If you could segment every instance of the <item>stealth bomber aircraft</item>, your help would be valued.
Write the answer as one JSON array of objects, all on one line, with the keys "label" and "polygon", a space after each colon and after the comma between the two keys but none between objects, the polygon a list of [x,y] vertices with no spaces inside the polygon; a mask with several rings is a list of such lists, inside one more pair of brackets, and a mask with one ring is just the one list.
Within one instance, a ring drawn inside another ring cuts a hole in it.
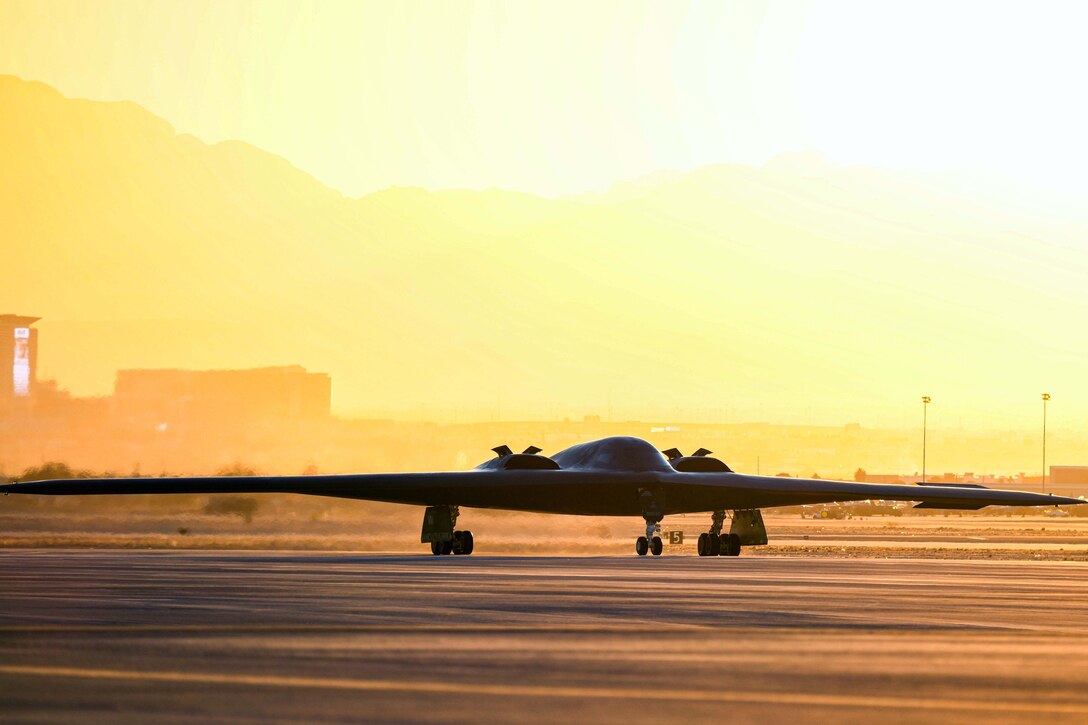
[{"label": "stealth bomber aircraft", "polygon": [[646,440],[632,437],[611,437],[572,446],[548,458],[533,446],[518,454],[505,445],[494,448],[495,456],[470,471],[289,476],[82,479],[23,482],[0,487],[5,494],[68,495],[105,494],[147,494],[290,493],[411,504],[425,507],[421,538],[434,555],[469,555],[474,547],[472,531],[457,529],[460,507],[577,515],[642,517],[646,531],[634,542],[637,555],[662,555],[661,521],[670,514],[710,512],[709,528],[698,537],[699,556],[738,556],[743,546],[767,544],[767,534],[760,508],[868,500],[913,501],[920,508],[974,510],[989,506],[1050,506],[1085,503],[1080,500],[1036,493],[993,489],[967,484],[891,485],[739,474],[702,447],[687,457],[675,449],[660,452]]}]

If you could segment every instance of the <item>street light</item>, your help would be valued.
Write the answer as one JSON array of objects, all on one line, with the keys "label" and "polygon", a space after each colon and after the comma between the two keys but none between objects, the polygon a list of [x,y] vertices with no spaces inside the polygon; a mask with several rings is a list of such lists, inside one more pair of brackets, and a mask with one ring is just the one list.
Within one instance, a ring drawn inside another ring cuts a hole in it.
[{"label": "street light", "polygon": [[931,404],[931,397],[927,395],[922,397],[923,407],[923,478],[922,483],[926,483],[926,442],[927,420],[927,407],[930,402]]},{"label": "street light", "polygon": [[1046,494],[1046,425],[1047,403],[1051,398],[1050,393],[1042,393],[1043,413],[1043,430],[1042,453],[1042,492]]}]

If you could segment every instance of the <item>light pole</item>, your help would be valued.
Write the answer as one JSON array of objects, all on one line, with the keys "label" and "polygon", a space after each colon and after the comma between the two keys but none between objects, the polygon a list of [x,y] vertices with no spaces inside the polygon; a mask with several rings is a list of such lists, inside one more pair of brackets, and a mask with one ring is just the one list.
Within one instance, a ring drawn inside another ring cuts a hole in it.
[{"label": "light pole", "polygon": [[927,407],[930,402],[931,404],[931,397],[927,395],[922,397],[923,407],[923,478],[922,483],[926,483],[926,444],[927,422]]},{"label": "light pole", "polygon": [[1042,492],[1046,494],[1046,425],[1047,403],[1051,397],[1049,393],[1042,393],[1043,413],[1042,456]]}]

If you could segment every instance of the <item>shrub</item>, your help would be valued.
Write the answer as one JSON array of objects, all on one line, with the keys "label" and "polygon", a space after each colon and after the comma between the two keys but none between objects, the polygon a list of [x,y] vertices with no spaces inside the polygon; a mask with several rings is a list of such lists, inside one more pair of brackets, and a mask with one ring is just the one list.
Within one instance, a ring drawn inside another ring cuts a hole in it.
[{"label": "shrub", "polygon": [[89,478],[93,475],[90,471],[72,469],[67,463],[52,461],[37,466],[26,468],[17,479],[22,482],[42,480],[84,478]]},{"label": "shrub", "polygon": [[251,523],[253,517],[259,507],[259,501],[253,497],[226,495],[212,496],[204,507],[203,512],[210,515],[234,515],[243,518],[247,523]]}]

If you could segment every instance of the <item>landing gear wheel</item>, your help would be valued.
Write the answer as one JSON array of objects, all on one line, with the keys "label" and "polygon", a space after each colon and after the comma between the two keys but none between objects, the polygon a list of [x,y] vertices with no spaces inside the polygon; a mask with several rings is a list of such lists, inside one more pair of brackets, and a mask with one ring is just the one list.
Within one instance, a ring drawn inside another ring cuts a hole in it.
[{"label": "landing gear wheel", "polygon": [[722,534],[720,541],[720,554],[724,556],[739,556],[741,549],[741,543],[739,535],[733,533],[728,534]]},{"label": "landing gear wheel", "polygon": [[454,531],[452,546],[452,551],[454,555],[471,555],[474,545],[472,531]]},{"label": "landing gear wheel", "polygon": [[707,553],[708,556],[719,556],[722,550],[721,545],[721,540],[718,535],[707,534],[708,538]]},{"label": "landing gear wheel", "polygon": [[635,549],[638,556],[644,556],[648,553],[649,545],[648,541],[645,536],[640,536],[636,541]]},{"label": "landing gear wheel", "polygon": [[[421,534],[421,542],[430,542],[432,555],[440,556],[454,553],[470,553],[472,549],[471,533],[465,532],[455,530],[455,526],[459,513],[459,506],[442,505],[444,506],[428,506],[424,513],[423,524]],[[462,541],[466,533],[468,534],[468,543],[466,548]]]},{"label": "landing gear wheel", "polygon": [[652,555],[657,556],[661,555],[663,551],[663,543],[661,538],[655,535],[652,540],[651,551]]},{"label": "landing gear wheel", "polygon": [[709,556],[709,541],[710,535],[705,532],[699,535],[697,547],[698,555],[701,556]]}]

